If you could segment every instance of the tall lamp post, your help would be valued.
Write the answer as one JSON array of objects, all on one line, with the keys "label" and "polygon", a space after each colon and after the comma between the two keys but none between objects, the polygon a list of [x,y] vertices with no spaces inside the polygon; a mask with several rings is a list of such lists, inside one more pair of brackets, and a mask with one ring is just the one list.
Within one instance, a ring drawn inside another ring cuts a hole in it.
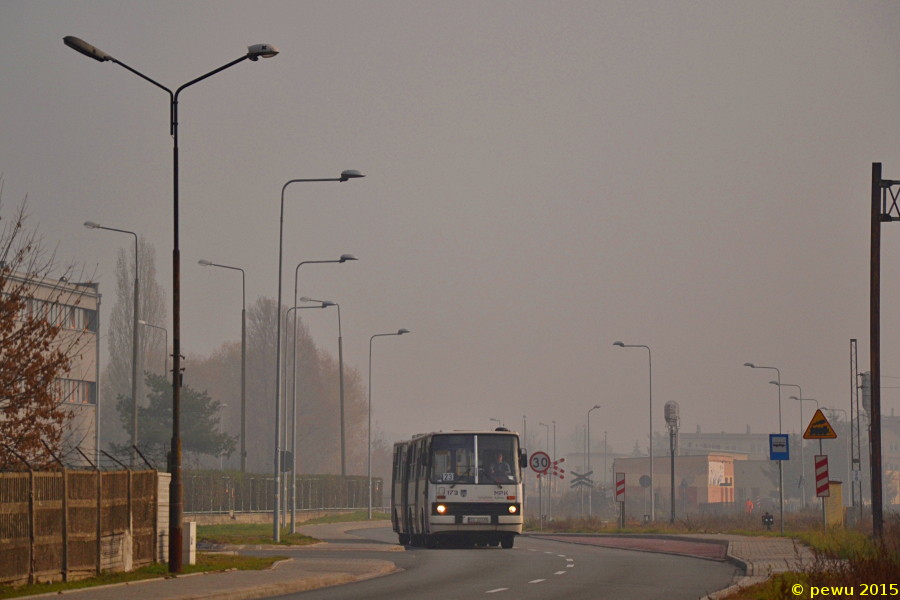
[{"label": "tall lamp post", "polygon": [[173,193],[174,233],[173,256],[173,434],[169,470],[172,476],[170,484],[169,549],[169,571],[175,573],[182,571],[183,515],[182,450],[180,426],[181,415],[180,338],[180,260],[179,237],[179,171],[178,148],[178,95],[186,88],[247,59],[257,62],[260,57],[267,58],[277,55],[279,50],[268,44],[258,44],[248,47],[248,52],[243,56],[184,84],[173,93],[170,89],[157,82],[93,46],[74,36],[66,36],[63,41],[66,45],[82,54],[101,62],[109,61],[119,65],[168,93],[170,100],[170,133],[173,138]]},{"label": "tall lamp post", "polygon": [[338,178],[302,179],[293,179],[286,182],[282,188],[280,208],[279,237],[278,282],[277,307],[276,364],[275,415],[275,451],[274,466],[275,478],[273,507],[276,507],[273,520],[273,537],[275,542],[280,542],[280,532],[277,508],[279,504],[280,470],[280,451],[278,431],[280,427],[281,377],[281,309],[282,287],[284,197],[287,186],[293,183],[316,182],[344,182],[352,179],[365,177],[362,173],[356,170],[344,170]]},{"label": "tall lamp post", "polygon": [[652,354],[648,345],[633,345],[625,344],[621,341],[617,341],[612,345],[627,348],[639,347],[647,349],[648,353],[649,381],[649,437],[650,479],[651,513],[650,520],[655,522],[655,496],[653,484],[653,473],[654,469],[653,464],[653,431],[652,408]]},{"label": "tall lamp post", "polygon": [[337,307],[339,334],[338,342],[339,358],[339,375],[340,397],[340,423],[341,445],[341,472],[342,476],[346,476],[346,455],[345,432],[345,413],[344,388],[342,341],[341,314],[339,303],[328,301],[315,300],[308,297],[301,297],[300,302],[319,302],[323,304],[333,305]]},{"label": "tall lamp post", "polygon": [[[291,414],[291,475],[290,488],[291,522],[291,534],[296,533],[296,473],[295,469],[296,463],[296,318],[296,309],[325,308],[336,305],[329,301],[323,301],[320,306],[297,306],[296,304],[287,310],[286,319],[294,310],[294,346],[292,376],[293,398]],[[282,445],[287,446],[287,433],[286,428],[287,416],[285,413],[284,418],[285,426],[282,431]],[[286,506],[282,518],[286,521]],[[286,414],[286,402],[283,410]],[[280,465],[284,473],[284,464]],[[287,500],[287,492],[283,500]],[[277,504],[274,510],[278,510]]]},{"label": "tall lamp post", "polygon": [[[779,469],[779,484],[780,528],[780,534],[784,536],[784,504],[783,461],[778,461]],[[778,388],[778,408],[779,430],[780,435],[782,432],[782,421],[781,398],[780,369],[773,367],[757,366],[752,363],[748,362],[743,365],[754,369],[760,369],[775,370],[778,376],[777,384]]]},{"label": "tall lamp post", "polygon": [[372,515],[372,470],[371,465],[372,453],[371,432],[372,414],[371,391],[372,355],[372,342],[376,337],[395,336],[399,336],[410,332],[408,329],[402,328],[395,333],[376,334],[370,337],[369,360],[368,387],[368,450],[367,469],[368,491],[368,502],[367,519],[371,521]]},{"label": "tall lamp post", "polygon": [[245,273],[244,269],[227,265],[214,263],[203,258],[198,264],[202,266],[210,266],[239,271],[242,278],[242,300],[241,323],[241,435],[240,468],[242,473],[246,471],[246,458],[247,454],[246,449],[246,296]]},{"label": "tall lamp post", "polygon": [[139,349],[138,333],[139,313],[139,269],[138,246],[138,236],[136,232],[102,226],[98,222],[88,221],[83,224],[87,229],[100,229],[133,235],[135,240],[135,272],[133,298],[133,321],[132,344],[132,404],[131,467],[134,467],[136,459],[136,447],[138,439],[138,398],[137,394],[139,377],[139,363],[138,359]]},{"label": "tall lamp post", "polygon": [[[804,446],[802,420],[802,402],[800,402],[801,418],[800,440],[801,462],[801,501],[804,508],[806,507],[805,480],[805,473]],[[795,387],[798,389],[800,398],[803,398],[801,386],[794,384],[783,384],[778,381],[771,381],[768,383],[782,387]]]},{"label": "tall lamp post", "polygon": [[[849,418],[847,411],[843,409],[825,407],[825,411],[826,410],[830,411],[833,416],[835,412],[842,412],[846,421],[848,422],[848,427],[852,425]],[[852,476],[851,473],[850,456],[851,450],[849,437],[848,440],[848,469],[847,476],[848,482]]]},{"label": "tall lamp post", "polygon": [[167,340],[168,336],[167,333],[167,329],[163,327],[151,324],[143,320],[139,320],[138,323],[141,325],[162,331],[164,334],[164,365],[163,374],[164,378],[167,378],[167,368],[168,364],[167,359],[167,352],[168,344]]},{"label": "tall lamp post", "polygon": [[[293,320],[292,359],[292,415],[291,452],[292,460],[295,460],[296,452],[295,440],[296,436],[296,368],[297,342],[297,320],[295,311]],[[300,262],[295,269],[295,281],[293,303],[293,308],[297,308],[297,304],[299,268],[305,264],[323,264],[336,263],[341,264],[348,261],[357,261],[357,257],[351,254],[343,254],[339,259],[307,261]],[[294,500],[296,483],[296,472],[292,465],[291,474],[291,533],[296,533]],[[334,305],[330,301],[328,306]],[[284,443],[288,442],[285,437]],[[327,307],[323,304],[322,308]]]},{"label": "tall lamp post", "polygon": [[496,422],[498,427],[502,426],[502,422],[499,419],[493,418],[488,419],[492,422]]},{"label": "tall lamp post", "polygon": [[[596,405],[587,411],[586,438],[587,436],[587,461],[588,465],[587,472],[591,473],[591,457],[590,434],[590,414],[593,410],[600,409],[601,405]],[[592,517],[592,498],[593,484],[590,485],[589,492],[589,509],[588,514]],[[651,466],[652,464],[652,458],[651,460]]]}]

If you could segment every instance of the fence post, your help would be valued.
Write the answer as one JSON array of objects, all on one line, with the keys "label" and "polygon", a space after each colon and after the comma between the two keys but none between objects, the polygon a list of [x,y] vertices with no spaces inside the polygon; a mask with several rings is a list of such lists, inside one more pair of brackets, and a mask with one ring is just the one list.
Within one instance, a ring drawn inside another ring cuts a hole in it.
[{"label": "fence post", "polygon": [[29,466],[29,494],[28,499],[29,521],[29,567],[28,584],[34,584],[35,558],[35,479],[34,472]]},{"label": "fence post", "polygon": [[101,573],[102,541],[102,472],[98,463],[96,472],[97,474],[97,505],[96,514],[97,520],[96,535],[97,539],[96,548],[96,573],[99,577]]},{"label": "fence post", "polygon": [[63,467],[62,472],[62,577],[63,581],[68,581],[68,490],[68,474],[67,469]]},{"label": "fence post", "polygon": [[152,562],[157,564],[158,544],[158,525],[159,503],[159,472],[154,469],[153,471],[153,518],[152,516],[153,534],[152,540],[153,554]]}]

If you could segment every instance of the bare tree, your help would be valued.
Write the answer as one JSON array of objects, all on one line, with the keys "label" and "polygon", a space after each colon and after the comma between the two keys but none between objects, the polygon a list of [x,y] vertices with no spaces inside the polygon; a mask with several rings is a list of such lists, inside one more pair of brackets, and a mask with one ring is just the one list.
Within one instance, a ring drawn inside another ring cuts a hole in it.
[{"label": "bare tree", "polygon": [[[83,350],[85,339],[84,332],[90,325],[79,320],[76,328],[76,308],[83,294],[78,288],[65,284],[75,273],[75,265],[60,266],[54,252],[47,249],[36,232],[26,229],[27,197],[4,224],[0,238],[0,441],[0,467],[16,463],[19,455],[34,467],[46,466],[53,460],[48,448],[59,455],[63,446],[65,426],[73,414],[62,407],[74,390],[61,379],[71,371],[73,357]],[[38,288],[42,289],[40,298],[34,297]]]},{"label": "bare tree", "polygon": [[[104,439],[110,444],[123,444],[126,439],[117,408],[120,395],[131,400],[132,347],[135,265],[134,251],[120,248],[117,255],[116,272],[116,292],[115,303],[109,317],[108,345],[109,361],[103,371],[102,378],[101,429]],[[141,237],[138,246],[138,277],[141,284],[139,314],[140,319],[158,327],[165,327],[166,315],[165,290],[156,280],[155,249],[152,243]],[[138,353],[139,357],[138,373],[160,373],[168,351],[165,347],[165,334],[157,329],[145,326],[138,326]],[[141,375],[138,388],[138,404],[142,405],[146,395],[146,378]],[[126,402],[123,407],[131,407]]]}]

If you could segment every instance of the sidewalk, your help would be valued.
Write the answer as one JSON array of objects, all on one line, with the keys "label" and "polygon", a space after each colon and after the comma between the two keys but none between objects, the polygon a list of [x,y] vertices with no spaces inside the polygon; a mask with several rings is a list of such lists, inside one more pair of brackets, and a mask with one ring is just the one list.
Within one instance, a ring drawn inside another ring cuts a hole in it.
[{"label": "sidewalk", "polygon": [[[286,594],[359,581],[391,573],[396,570],[395,564],[385,560],[332,557],[322,558],[305,557],[299,552],[304,550],[331,551],[351,550],[364,551],[370,550],[369,546],[380,546],[382,551],[397,551],[404,548],[385,544],[354,543],[354,540],[364,541],[345,532],[350,530],[374,527],[390,527],[390,521],[377,523],[345,523],[300,527],[302,533],[310,535],[314,527],[320,535],[319,539],[332,539],[338,542],[297,547],[281,546],[265,546],[264,548],[294,554],[293,558],[277,563],[269,570],[257,571],[235,571],[193,574],[166,579],[156,579],[62,592],[68,600],[121,600],[124,596],[131,600],[248,600]],[[61,595],[54,593],[27,597],[37,598]]]}]

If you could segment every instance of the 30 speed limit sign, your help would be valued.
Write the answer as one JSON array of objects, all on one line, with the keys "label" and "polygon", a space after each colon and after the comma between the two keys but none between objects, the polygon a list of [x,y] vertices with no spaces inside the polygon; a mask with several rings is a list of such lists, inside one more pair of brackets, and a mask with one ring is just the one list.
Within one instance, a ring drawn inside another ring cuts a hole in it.
[{"label": "30 speed limit sign", "polygon": [[551,463],[549,455],[547,453],[539,451],[534,453],[530,456],[529,462],[531,469],[537,473],[545,473],[549,468]]}]

